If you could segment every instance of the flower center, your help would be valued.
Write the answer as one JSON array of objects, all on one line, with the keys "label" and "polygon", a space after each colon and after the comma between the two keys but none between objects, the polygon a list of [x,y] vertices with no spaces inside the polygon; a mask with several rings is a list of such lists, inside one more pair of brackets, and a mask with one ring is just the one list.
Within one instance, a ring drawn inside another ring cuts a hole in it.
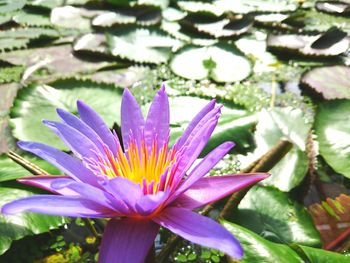
[{"label": "flower center", "polygon": [[151,146],[147,147],[146,143],[143,139],[139,146],[136,141],[137,140],[131,139],[129,143],[127,151],[124,153],[119,143],[117,153],[113,154],[106,146],[105,151],[106,155],[104,157],[98,156],[99,160],[97,164],[100,172],[109,178],[113,178],[118,176],[126,178],[136,183],[141,185],[145,194],[155,193],[159,191],[162,191],[170,185],[172,177],[176,168],[176,151],[172,149],[168,151],[168,146],[165,144],[159,148],[156,139],[153,140]]}]

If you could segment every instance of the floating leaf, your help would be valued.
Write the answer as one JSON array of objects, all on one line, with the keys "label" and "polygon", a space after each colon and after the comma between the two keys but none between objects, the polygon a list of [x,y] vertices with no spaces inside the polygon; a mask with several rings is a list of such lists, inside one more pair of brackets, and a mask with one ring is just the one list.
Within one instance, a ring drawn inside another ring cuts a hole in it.
[{"label": "floating leaf", "polygon": [[[0,214],[0,255],[4,253],[10,246],[12,241],[20,239],[27,235],[31,235],[43,233],[58,227],[65,223],[66,221],[63,217],[42,215],[34,213],[23,213],[23,214],[7,216]],[[17,199],[26,197],[32,195],[34,192],[23,190],[18,189],[11,187],[0,186],[0,196],[2,197],[0,201],[0,207],[9,202]]]},{"label": "floating leaf", "polygon": [[80,59],[72,55],[72,49],[71,45],[60,45],[56,46],[16,51],[15,51],[0,55],[0,59],[9,63],[16,65],[22,65],[28,68],[39,65],[41,69],[45,69],[51,74],[48,76],[42,75],[31,75],[30,80],[38,80],[45,81],[59,77],[66,76],[76,76],[77,73],[89,73],[97,71],[97,70],[106,66],[111,65],[111,63],[106,61],[99,62]]},{"label": "floating leaf", "polygon": [[150,7],[141,7],[137,8],[123,9],[117,11],[111,12],[106,12],[99,15],[95,17],[92,21],[92,25],[98,27],[104,27],[102,28],[117,26],[119,25],[136,24],[143,26],[149,26],[159,24],[161,21],[162,15],[160,10]]},{"label": "floating leaf", "polygon": [[50,18],[48,16],[38,13],[32,13],[25,11],[21,10],[23,11],[17,13],[11,18],[18,24],[24,26],[51,26]]},{"label": "floating leaf", "polygon": [[[221,224],[237,238],[243,247],[244,251],[244,257],[238,261],[242,263],[261,262],[296,263],[300,263],[304,262],[293,249],[286,245],[278,244],[270,241],[263,238],[259,235],[243,227],[225,220],[221,220]],[[235,261],[228,261],[233,263]]]},{"label": "floating leaf", "polygon": [[[0,182],[2,182],[16,179],[22,177],[27,176],[31,176],[31,173],[20,165],[5,155],[0,155]],[[50,174],[57,175],[61,174],[58,169],[54,167],[45,161],[28,155],[24,155],[26,156],[23,156],[26,160],[38,166],[46,171]]]},{"label": "floating leaf", "polygon": [[188,27],[200,33],[204,33],[217,38],[226,38],[238,36],[247,32],[251,27],[253,23],[252,19],[246,16],[240,16],[233,18],[229,18],[231,19],[226,18],[222,19],[214,17],[216,19],[211,19],[207,16],[206,18],[200,17],[196,15],[189,15],[180,21],[181,25]]},{"label": "floating leaf", "polygon": [[209,36],[204,36],[202,35],[198,36],[198,34],[193,34],[189,32],[185,32],[179,23],[175,22],[171,22],[163,20],[161,28],[170,35],[182,41],[192,44],[200,46],[208,46],[216,44],[219,41]]},{"label": "floating leaf", "polygon": [[177,1],[179,7],[185,11],[194,13],[197,12],[206,12],[214,14],[218,16],[222,15],[225,12],[230,12],[242,14],[245,14],[253,12],[288,12],[295,11],[298,6],[296,2],[292,0],[267,0],[263,1],[249,0],[237,0],[233,1],[229,0],[219,0],[210,2],[190,1]]},{"label": "floating leaf", "polygon": [[315,121],[315,127],[320,153],[326,161],[336,172],[340,173],[349,178],[350,178],[350,168],[349,164],[350,160],[350,116],[346,113],[350,112],[350,101],[346,100],[336,100],[334,101],[324,102],[319,107]]},{"label": "floating leaf", "polygon": [[289,108],[275,108],[269,112],[265,110],[260,113],[255,135],[255,139],[257,147],[253,153],[241,158],[242,166],[245,167],[259,158],[282,139],[288,140],[295,145],[278,164],[274,166],[270,172],[271,176],[262,182],[262,184],[276,187],[283,191],[289,191],[298,185],[303,179],[308,169],[308,160],[305,151],[305,145],[308,133],[311,128],[311,123],[306,123],[304,115],[300,109]]},{"label": "floating leaf", "polygon": [[332,66],[315,68],[311,70],[304,74],[301,80],[301,83],[311,88],[321,94],[326,99],[350,99],[350,67],[340,65],[336,66]]},{"label": "floating leaf", "polygon": [[132,29],[122,30],[108,35],[107,40],[110,51],[113,55],[121,58],[143,63],[152,63],[156,64],[165,63],[168,59],[172,50],[177,48],[182,45],[181,41],[172,38],[166,34],[159,30],[151,29],[136,28]]},{"label": "floating leaf", "polygon": [[6,13],[4,14],[17,10],[22,9],[26,3],[26,0],[0,0],[0,13]]},{"label": "floating leaf", "polygon": [[238,218],[240,225],[249,229],[269,239],[279,243],[296,243],[309,246],[317,247],[321,246],[320,236],[314,225],[311,217],[302,205],[290,199],[287,193],[282,192],[277,189],[270,187],[264,187],[254,186],[247,194],[240,203],[238,207]]},{"label": "floating leaf", "polygon": [[62,149],[67,150],[66,146],[47,128],[42,123],[42,119],[55,120],[59,120],[56,112],[56,108],[62,108],[71,112],[76,113],[76,102],[79,98],[96,110],[111,128],[114,122],[119,122],[120,117],[119,112],[121,97],[121,91],[113,85],[99,84],[89,81],[82,81],[73,79],[57,80],[49,85],[52,86],[40,85],[33,85],[21,90],[16,98],[14,107],[11,110],[11,122],[13,126],[13,135],[20,140],[41,142]]},{"label": "floating leaf", "polygon": [[69,5],[61,7],[57,7],[52,10],[50,19],[52,24],[59,27],[68,28],[73,28],[85,31],[90,29],[90,19],[103,11],[97,11],[74,7]]},{"label": "floating leaf", "polygon": [[301,249],[305,254],[309,260],[310,263],[328,263],[333,262],[342,263],[346,263],[350,262],[350,260],[349,256],[347,256],[337,253],[329,251],[323,249],[319,249],[300,245],[296,246]]},{"label": "floating leaf", "polygon": [[121,6],[136,7],[140,6],[142,7],[147,6],[151,6],[160,8],[164,9],[168,7],[169,3],[169,0],[107,0],[109,3],[117,6]]},{"label": "floating leaf", "polygon": [[336,15],[350,16],[350,4],[349,2],[333,1],[317,1],[315,5],[316,9],[319,11]]},{"label": "floating leaf", "polygon": [[204,47],[198,47],[189,45],[184,47],[175,54],[170,64],[172,71],[179,76],[189,79],[200,79],[211,78],[218,82],[233,82],[245,79],[251,73],[251,64],[249,60],[242,55],[242,53],[230,45],[221,43],[212,46]]},{"label": "floating leaf", "polygon": [[104,34],[93,33],[89,33],[87,34],[82,36],[78,38],[75,42],[73,46],[73,50],[76,52],[86,52],[100,54],[104,55],[108,55],[108,50],[106,38]]},{"label": "floating leaf", "polygon": [[[269,35],[267,41],[267,45],[269,49],[273,51],[284,52],[292,52],[296,53],[300,55],[309,56],[321,56],[326,57],[333,56],[337,56],[345,52],[349,48],[350,40],[347,38],[343,37],[340,39],[335,38],[337,37],[328,38],[326,34],[334,34],[330,31],[324,34],[312,36],[308,35],[298,35],[294,34],[282,35]],[[345,36],[341,33],[338,33],[343,36]]]}]

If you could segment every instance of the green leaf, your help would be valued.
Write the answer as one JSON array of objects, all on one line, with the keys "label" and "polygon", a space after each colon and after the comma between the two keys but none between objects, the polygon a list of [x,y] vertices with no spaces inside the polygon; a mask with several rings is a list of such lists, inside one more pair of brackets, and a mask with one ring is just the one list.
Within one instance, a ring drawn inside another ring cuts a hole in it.
[{"label": "green leaf", "polygon": [[15,0],[17,1],[11,0],[0,0],[0,13],[6,13],[21,9],[22,8],[23,8],[26,3],[26,0]]},{"label": "green leaf", "polygon": [[216,38],[229,38],[236,37],[247,32],[251,27],[253,23],[253,20],[247,16],[230,18],[231,19],[225,18],[222,19],[212,15],[196,15],[198,14],[192,15],[188,15],[179,22],[182,26],[190,30],[194,30],[199,33],[203,33]]},{"label": "green leaf", "polygon": [[317,10],[323,12],[331,14],[338,15],[348,16],[350,12],[350,3],[333,1],[317,1],[315,6]]},{"label": "green leaf", "polygon": [[78,29],[84,32],[89,30],[91,26],[90,23],[90,18],[100,13],[100,12],[92,10],[88,10],[83,8],[79,8],[71,6],[64,6],[62,7],[57,7],[52,10],[50,19],[52,24],[59,27],[67,28],[71,28]]},{"label": "green leaf", "polygon": [[22,11],[14,15],[12,19],[17,23],[20,25],[25,26],[51,26],[50,18],[48,16],[38,13],[33,13]]},{"label": "green leaf", "polygon": [[168,59],[171,53],[172,49],[175,49],[182,45],[181,41],[172,38],[160,30],[140,28],[134,28],[132,29],[120,30],[113,34],[108,34],[107,40],[110,51],[113,55],[121,58],[143,63],[152,63],[156,64],[165,63]]},{"label": "green leaf", "polygon": [[[24,214],[12,215],[11,216],[0,214],[0,255],[4,253],[10,246],[12,241],[20,239],[28,235],[33,235],[43,233],[60,226],[67,221],[62,217],[54,216],[49,216],[31,213],[22,213]],[[17,199],[26,197],[34,194],[34,192],[2,186],[0,188],[0,196],[2,197],[0,201],[0,207],[7,203]]]},{"label": "green leaf", "polygon": [[89,33],[80,37],[75,41],[73,46],[73,50],[77,52],[86,52],[105,55],[108,55],[108,50],[107,45],[106,38],[104,34],[93,33]]},{"label": "green leaf", "polygon": [[127,9],[117,10],[113,12],[105,12],[95,17],[92,21],[93,26],[105,28],[114,27],[122,25],[128,25],[135,24],[143,26],[148,26],[155,25],[160,23],[162,18],[162,13],[158,8],[148,7],[141,7],[137,8],[133,8]]},{"label": "green leaf", "polygon": [[315,121],[315,129],[320,153],[325,160],[336,172],[340,173],[349,178],[350,178],[350,168],[349,164],[350,160],[350,118],[348,112],[350,112],[350,100],[336,100],[323,103],[319,106]]},{"label": "green leaf", "polygon": [[90,81],[86,81],[71,79],[62,79],[49,84],[52,86],[40,85],[35,85],[22,89],[16,98],[14,106],[11,111],[11,122],[13,126],[13,135],[20,140],[41,142],[67,151],[66,146],[59,140],[57,136],[42,124],[42,119],[53,120],[59,119],[56,113],[56,108],[62,108],[73,113],[77,113],[76,106],[76,101],[79,99],[85,102],[98,112],[111,128],[114,122],[119,122],[120,116],[121,90],[114,87],[114,85],[98,84]]},{"label": "green leaf", "polygon": [[[0,182],[8,181],[16,179],[25,176],[31,176],[32,174],[27,170],[5,155],[0,155]],[[50,174],[55,175],[61,174],[59,170],[46,162],[40,159],[38,159],[32,156],[27,155],[23,155],[24,158],[34,164],[38,166],[46,171]]]},{"label": "green leaf", "polygon": [[[201,79],[210,78],[218,82],[233,82],[245,79],[251,73],[251,64],[249,60],[242,55],[242,53],[230,45],[221,43],[212,46],[204,47],[198,47],[190,45],[186,46],[177,52],[170,63],[170,67],[174,73],[184,78],[200,80]],[[205,62],[209,60],[215,62],[215,67],[207,69]]]},{"label": "green leaf", "polygon": [[310,247],[299,245],[298,248],[300,248],[306,255],[310,261],[310,263],[329,263],[333,262],[342,263],[349,263],[350,261],[350,256],[345,256],[341,254],[321,249],[318,249]]},{"label": "green leaf", "polygon": [[[324,33],[325,34],[313,35],[290,34],[282,35],[275,35],[269,34],[267,41],[267,46],[271,51],[280,52],[287,52],[294,53],[305,56],[328,57],[337,56],[347,51],[349,47],[350,40],[344,36],[347,35],[343,32],[338,30],[336,31],[331,30]],[[338,37],[333,34],[339,35],[339,39]]]},{"label": "green leaf", "polygon": [[322,94],[325,99],[350,99],[350,67],[338,65],[339,66],[331,66],[315,68],[311,70],[304,74],[301,80],[301,83],[311,88],[317,92]]},{"label": "green leaf", "polygon": [[265,239],[253,232],[243,227],[230,222],[229,221],[221,220],[221,224],[237,238],[243,247],[244,251],[244,255],[242,259],[239,260],[239,262],[244,263],[261,262],[268,263],[272,263],[276,262],[281,263],[300,263],[304,262],[298,255],[295,251],[286,245],[279,244],[269,241]]},{"label": "green leaf", "polygon": [[306,122],[303,112],[299,109],[294,109],[290,107],[285,108],[275,108],[269,112],[265,110],[260,113],[255,135],[255,139],[257,147],[253,153],[241,158],[242,167],[246,167],[251,163],[259,158],[275,145],[282,139],[290,140],[294,145],[294,146],[280,162],[270,171],[271,175],[268,179],[264,180],[261,184],[275,186],[282,191],[289,191],[298,185],[303,179],[308,169],[308,159],[305,150],[306,139],[311,128],[311,124]]},{"label": "green leaf", "polygon": [[[252,138],[250,130],[255,123],[256,117],[250,113],[244,110],[235,108],[228,105],[225,105],[222,110],[222,114],[219,120],[218,125],[215,130],[205,149],[202,154],[206,153],[225,141],[233,141],[237,144],[234,149],[238,151],[243,151],[250,147]],[[181,136],[189,123],[194,117],[209,101],[209,100],[196,97],[186,96],[180,96],[175,98],[171,97],[169,99],[171,115],[171,136],[170,143],[173,144],[178,137]]]},{"label": "green leaf", "polygon": [[287,194],[271,187],[264,187],[254,186],[242,200],[238,207],[238,220],[241,225],[267,238],[279,243],[296,243],[309,246],[319,247],[321,246],[321,242],[319,233],[314,225],[311,217],[303,206],[289,198]]}]

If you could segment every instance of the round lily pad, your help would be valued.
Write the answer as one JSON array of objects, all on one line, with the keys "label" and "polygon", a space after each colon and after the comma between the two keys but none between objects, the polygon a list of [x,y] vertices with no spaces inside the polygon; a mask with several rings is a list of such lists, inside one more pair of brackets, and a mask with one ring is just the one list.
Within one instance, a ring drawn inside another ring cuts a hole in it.
[{"label": "round lily pad", "polygon": [[58,137],[42,124],[42,119],[53,120],[59,119],[56,113],[56,108],[61,108],[77,114],[76,103],[78,99],[82,100],[98,112],[111,128],[115,122],[119,122],[120,116],[121,90],[112,85],[97,83],[89,81],[84,81],[72,79],[65,79],[63,80],[58,80],[50,84],[50,86],[44,85],[33,85],[20,90],[12,108],[10,114],[14,137],[20,140],[29,141],[35,141],[47,144],[63,150],[68,150]]},{"label": "round lily pad", "polygon": [[324,57],[337,56],[347,51],[349,47],[350,41],[340,30],[332,31],[334,30],[318,35],[301,35],[297,34],[275,35],[269,35],[267,39],[267,46],[271,51],[286,52],[295,53],[300,55],[309,56],[320,56]]},{"label": "round lily pad", "polygon": [[350,159],[350,118],[349,114],[350,110],[350,100],[336,100],[322,103],[319,107],[315,121],[315,129],[319,146],[320,153],[325,160],[336,172],[340,173],[349,178],[350,178],[350,165],[349,167]]},{"label": "round lily pad", "polygon": [[140,28],[133,28],[131,29],[121,30],[112,34],[107,34],[107,42],[112,55],[120,58],[143,63],[151,63],[156,64],[165,63],[168,59],[173,49],[176,49],[182,45],[181,41],[174,39],[161,30]]},{"label": "round lily pad", "polygon": [[335,65],[337,66],[332,66],[315,68],[311,70],[304,74],[301,80],[301,83],[321,94],[326,99],[350,99],[350,67],[345,66],[341,65]]},{"label": "round lily pad", "polygon": [[317,1],[315,5],[316,9],[319,11],[327,13],[336,15],[349,16],[350,14],[350,4],[349,2],[337,1]]},{"label": "round lily pad", "polygon": [[251,63],[247,58],[242,55],[243,54],[231,45],[220,43],[215,45],[204,47],[200,47],[189,45],[185,47],[175,54],[170,64],[172,71],[183,78],[200,80],[201,79],[210,78],[218,82],[231,82],[240,81],[248,77],[251,71]]}]

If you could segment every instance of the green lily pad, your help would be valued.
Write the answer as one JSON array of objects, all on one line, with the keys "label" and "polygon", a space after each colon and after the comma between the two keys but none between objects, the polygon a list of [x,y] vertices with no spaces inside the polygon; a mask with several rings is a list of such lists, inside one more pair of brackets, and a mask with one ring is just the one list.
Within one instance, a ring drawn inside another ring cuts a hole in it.
[{"label": "green lily pad", "polygon": [[253,23],[253,20],[247,16],[240,16],[229,18],[231,19],[225,18],[217,18],[216,16],[212,17],[208,15],[203,16],[193,15],[188,15],[180,21],[180,24],[186,27],[196,31],[199,33],[203,33],[216,38],[225,38],[236,37],[245,33],[250,29]]},{"label": "green lily pad", "polygon": [[350,4],[349,2],[335,1],[317,1],[315,5],[316,9],[319,11],[327,13],[336,15],[349,16],[350,12]]},{"label": "green lily pad", "polygon": [[53,24],[51,24],[49,16],[47,16],[43,14],[31,12],[23,11],[17,13],[11,18],[18,24],[24,26],[50,26]]},{"label": "green lily pad", "polygon": [[85,31],[89,30],[91,26],[90,23],[90,19],[95,16],[103,12],[96,10],[90,10],[67,5],[62,7],[57,7],[52,9],[50,19],[52,24],[58,27],[79,29],[80,30]]},{"label": "green lily pad", "polygon": [[174,73],[184,78],[200,80],[201,79],[210,78],[218,82],[231,82],[240,81],[248,77],[251,71],[251,64],[249,60],[243,56],[241,52],[236,49],[232,46],[227,44],[220,43],[215,45],[204,47],[198,47],[190,45],[184,47],[176,53],[170,63],[170,67]]},{"label": "green lily pad", "polygon": [[310,261],[310,263],[328,263],[333,262],[342,263],[346,263],[350,262],[350,257],[337,253],[330,251],[299,245],[300,246],[296,246],[303,251],[306,255]]},{"label": "green lily pad", "polygon": [[103,55],[108,55],[108,50],[106,38],[104,34],[93,33],[89,33],[80,37],[74,42],[73,49],[76,52],[85,52],[98,54]]},{"label": "green lily pad", "polygon": [[[25,176],[31,176],[32,174],[27,170],[17,163],[5,155],[0,155],[0,182],[8,181],[16,179]],[[56,175],[61,174],[59,170],[45,161],[28,155],[23,155],[24,158],[34,164],[38,166],[46,171],[50,174]]]},{"label": "green lily pad", "polygon": [[117,57],[137,62],[158,64],[165,63],[168,59],[172,51],[177,49],[182,45],[181,41],[172,38],[162,31],[154,29],[136,28],[121,30],[107,36],[107,41],[111,54]]},{"label": "green lily pad", "polygon": [[254,186],[242,200],[238,207],[238,220],[241,225],[259,234],[272,241],[280,243],[296,243],[308,246],[319,247],[321,246],[321,242],[319,233],[314,225],[311,217],[308,213],[305,207],[289,198],[287,193],[282,192],[277,189],[270,187],[264,187]]},{"label": "green lily pad", "polygon": [[17,1],[9,0],[0,0],[0,13],[6,13],[4,14],[17,10],[22,9],[26,3],[26,0],[15,0]]},{"label": "green lily pad", "polygon": [[288,140],[294,144],[293,148],[285,156],[270,172],[271,176],[262,182],[262,184],[276,187],[282,191],[289,191],[298,185],[302,181],[308,170],[308,159],[305,150],[305,146],[308,133],[311,128],[311,124],[305,122],[305,118],[301,110],[289,107],[285,108],[275,108],[269,112],[265,110],[260,113],[258,123],[256,127],[255,138],[257,147],[253,153],[243,156],[240,159],[242,163],[242,167],[246,167],[251,163],[259,158],[275,145],[282,139]]},{"label": "green lily pad", "polygon": [[13,134],[17,139],[27,141],[35,141],[47,144],[63,150],[67,150],[67,148],[56,135],[42,124],[42,119],[53,120],[59,119],[56,113],[56,108],[62,108],[73,113],[77,113],[76,102],[79,98],[96,110],[111,128],[114,122],[119,122],[120,116],[121,90],[114,87],[114,85],[98,84],[90,81],[86,81],[71,79],[62,79],[49,84],[52,86],[40,85],[33,85],[25,88],[20,91],[15,101],[14,106],[11,110],[11,123],[13,127]]},{"label": "green lily pad", "polygon": [[162,18],[162,13],[158,8],[148,7],[141,7],[137,8],[134,8],[117,10],[113,12],[105,12],[93,18],[92,25],[96,27],[108,28],[123,25],[129,25],[136,24],[142,26],[150,26],[155,25],[160,23]]},{"label": "green lily pad", "polygon": [[337,56],[347,51],[349,47],[350,41],[342,31],[338,30],[330,30],[326,32],[327,33],[316,35],[286,34],[287,35],[269,35],[267,41],[267,46],[271,51],[295,53],[299,55],[307,56],[326,57]]},{"label": "green lily pad", "polygon": [[315,68],[305,73],[301,79],[301,83],[321,94],[326,99],[350,99],[350,67],[340,65],[336,66],[331,66]]},{"label": "green lily pad", "polygon": [[349,178],[350,178],[350,168],[349,164],[350,160],[350,118],[348,112],[350,112],[350,101],[346,100],[337,100],[323,103],[319,106],[315,121],[315,129],[320,153],[326,161],[336,172],[340,173]]},{"label": "green lily pad", "polygon": [[[0,213],[0,255],[4,253],[10,246],[12,241],[20,239],[25,236],[38,234],[47,232],[50,230],[57,228],[65,223],[66,219],[62,217],[54,216],[50,216],[31,213],[25,213],[21,214],[8,216]],[[17,199],[26,197],[31,195],[35,192],[30,191],[18,189],[10,187],[1,186],[0,189],[1,200],[0,201],[0,207],[9,202]]]},{"label": "green lily pad", "polygon": [[238,239],[242,246],[244,250],[244,254],[243,258],[238,261],[242,263],[260,262],[273,263],[271,262],[286,263],[300,263],[304,262],[295,251],[286,245],[278,244],[270,241],[263,238],[257,234],[243,227],[225,220],[220,220],[221,224]]}]

